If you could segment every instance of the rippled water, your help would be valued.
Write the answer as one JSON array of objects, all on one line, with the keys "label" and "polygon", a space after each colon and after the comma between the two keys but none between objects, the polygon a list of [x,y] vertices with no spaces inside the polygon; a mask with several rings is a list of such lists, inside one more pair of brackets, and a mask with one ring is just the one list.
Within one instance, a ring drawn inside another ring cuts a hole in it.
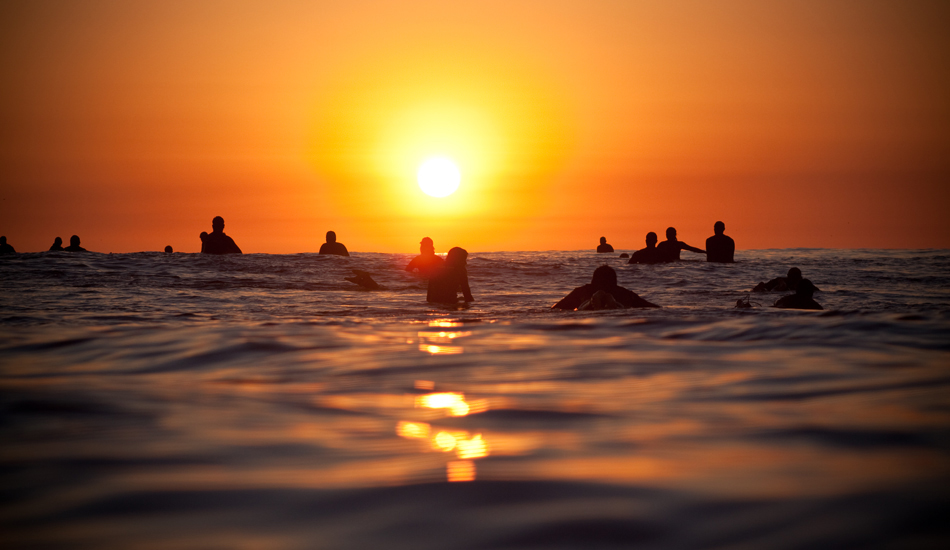
[{"label": "rippled water", "polygon": [[[21,254],[0,259],[0,537],[3,547],[74,548],[836,548],[947,547],[950,464],[950,251],[741,250],[733,266],[686,260],[676,265],[628,266],[616,257],[583,252],[473,253],[468,260],[475,303],[456,311],[425,304],[425,282],[401,270],[410,256],[362,253],[346,258],[302,254],[210,257],[188,254]],[[618,269],[620,283],[663,308],[583,313],[552,311],[548,308],[606,261]],[[795,264],[820,288],[821,313],[768,308],[781,294],[752,295],[761,306],[745,311],[732,307],[757,282],[783,274]],[[344,280],[354,268],[369,271],[385,290],[365,291]]]}]

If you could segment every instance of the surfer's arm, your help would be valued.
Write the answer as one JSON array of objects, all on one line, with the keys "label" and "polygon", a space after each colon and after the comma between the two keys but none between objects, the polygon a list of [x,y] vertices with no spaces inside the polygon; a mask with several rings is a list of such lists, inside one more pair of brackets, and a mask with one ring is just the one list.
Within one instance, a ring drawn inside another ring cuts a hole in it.
[{"label": "surfer's arm", "polygon": [[687,250],[696,253],[706,254],[705,250],[690,246],[685,243],[681,243],[681,249],[683,250]]},{"label": "surfer's arm", "polygon": [[474,301],[467,278],[467,274],[463,274],[460,282],[461,290],[463,294],[464,300],[467,302],[472,302]]}]

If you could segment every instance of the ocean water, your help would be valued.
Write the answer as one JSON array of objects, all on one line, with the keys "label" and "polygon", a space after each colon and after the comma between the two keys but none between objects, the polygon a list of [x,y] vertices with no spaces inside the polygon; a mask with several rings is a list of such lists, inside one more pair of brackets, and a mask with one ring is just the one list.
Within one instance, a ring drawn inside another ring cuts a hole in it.
[{"label": "ocean water", "polygon": [[[357,253],[348,259],[311,254],[205,257],[195,254],[21,254],[0,259],[0,548],[274,549],[355,548],[947,548],[950,535],[950,250],[790,250],[739,251],[735,265],[709,264],[689,258],[675,265],[630,266],[616,256],[582,251],[471,253],[467,264],[475,302],[465,310],[427,305],[424,281],[402,270],[410,255]],[[663,308],[564,313],[548,309],[604,262],[617,267],[620,283]],[[756,282],[784,274],[793,264],[818,286],[823,312],[770,309],[780,293],[752,295],[753,309],[734,308]],[[355,269],[368,271],[385,289],[368,292],[344,280]]]}]

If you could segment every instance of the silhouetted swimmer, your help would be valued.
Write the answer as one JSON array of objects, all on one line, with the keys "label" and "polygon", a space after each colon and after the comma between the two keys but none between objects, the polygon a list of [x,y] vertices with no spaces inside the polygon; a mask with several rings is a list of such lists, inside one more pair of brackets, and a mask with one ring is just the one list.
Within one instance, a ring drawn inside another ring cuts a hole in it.
[{"label": "silhouetted swimmer", "polygon": [[724,235],[725,224],[721,221],[717,221],[714,225],[714,236],[707,238],[706,243],[707,262],[730,263],[734,263],[735,242],[731,237]]},{"label": "silhouetted swimmer", "polygon": [[[551,308],[556,309],[573,310],[580,309],[583,305],[584,309],[603,309],[613,307],[614,302],[624,308],[647,307],[660,307],[641,298],[635,293],[623,287],[617,285],[617,273],[611,266],[604,265],[597,268],[594,272],[590,283],[575,289]],[[605,296],[599,295],[603,293],[609,295],[610,299]]]},{"label": "silhouetted swimmer", "polygon": [[659,251],[656,246],[657,240],[657,235],[653,232],[648,232],[646,236],[646,248],[640,250],[634,253],[627,264],[654,264],[662,262]]},{"label": "silhouetted swimmer", "polygon": [[233,239],[223,232],[225,222],[221,216],[216,216],[212,221],[212,227],[213,231],[210,234],[202,232],[201,236],[202,244],[201,253],[210,254],[242,254],[241,250],[236,244]]},{"label": "silhouetted swimmer", "polygon": [[800,268],[793,267],[788,270],[786,277],[778,277],[766,282],[760,282],[751,290],[754,292],[762,292],[775,291],[780,292],[796,290],[799,283],[803,278]]},{"label": "silhouetted swimmer", "polygon": [[80,238],[76,235],[70,236],[70,245],[64,249],[65,251],[76,252],[83,252],[87,250],[80,246]]},{"label": "silhouetted swimmer", "polygon": [[328,231],[326,235],[326,242],[321,247],[318,254],[324,254],[344,256],[350,256],[346,248],[343,244],[336,241],[336,235],[334,231]]},{"label": "silhouetted swimmer", "polygon": [[443,267],[444,263],[443,259],[435,254],[433,240],[428,237],[424,237],[420,243],[420,255],[411,260],[405,268],[406,272],[411,272],[417,269],[422,277],[430,278],[437,273]]},{"label": "silhouetted swimmer", "polygon": [[427,294],[427,301],[432,303],[457,304],[458,300],[458,292],[462,292],[464,301],[469,302],[474,301],[469,285],[466,266],[468,252],[460,247],[453,247],[447,254],[443,267],[430,279]]},{"label": "silhouetted swimmer", "polygon": [[9,244],[8,245],[6,236],[0,236],[0,254],[15,254],[16,252],[13,246]]},{"label": "silhouetted swimmer", "polygon": [[602,236],[600,239],[600,243],[596,248],[597,253],[613,253],[614,249],[611,245],[606,242],[606,237]]},{"label": "silhouetted swimmer", "polygon": [[823,310],[823,307],[812,298],[814,292],[818,290],[808,279],[803,279],[798,282],[795,294],[784,296],[774,303],[774,307],[781,308],[819,310]]},{"label": "silhouetted swimmer", "polygon": [[699,249],[677,240],[676,229],[670,226],[666,231],[667,240],[660,243],[657,247],[659,257],[661,262],[672,262],[680,260],[680,250],[686,250],[697,253],[706,254],[705,250]]},{"label": "silhouetted swimmer", "polygon": [[55,237],[53,245],[49,248],[49,251],[63,251],[64,249],[62,245],[62,241],[61,237]]},{"label": "silhouetted swimmer", "polygon": [[171,245],[166,245],[164,249],[164,252],[167,253],[173,253],[173,249]]}]

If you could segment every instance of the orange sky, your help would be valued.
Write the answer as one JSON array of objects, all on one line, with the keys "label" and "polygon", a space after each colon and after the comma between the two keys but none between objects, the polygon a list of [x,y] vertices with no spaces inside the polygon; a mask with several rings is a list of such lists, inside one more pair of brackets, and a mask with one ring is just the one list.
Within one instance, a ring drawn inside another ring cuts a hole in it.
[{"label": "orange sky", "polygon": [[[107,252],[158,250],[197,251],[214,215],[224,216],[228,232],[246,252],[316,252],[329,228],[354,251],[414,252],[422,235],[434,238],[438,252],[457,245],[473,251],[593,248],[602,234],[619,250],[641,248],[645,233],[676,225],[681,239],[699,247],[720,219],[741,248],[831,247],[950,248],[950,5],[944,2],[796,1],[687,2],[345,1],[106,1],[56,2],[31,1],[0,3],[0,232],[20,251],[46,250],[55,236],[80,235],[86,249]],[[452,156],[463,172],[460,190],[444,200],[427,197],[416,186],[415,169],[426,156]]]}]

